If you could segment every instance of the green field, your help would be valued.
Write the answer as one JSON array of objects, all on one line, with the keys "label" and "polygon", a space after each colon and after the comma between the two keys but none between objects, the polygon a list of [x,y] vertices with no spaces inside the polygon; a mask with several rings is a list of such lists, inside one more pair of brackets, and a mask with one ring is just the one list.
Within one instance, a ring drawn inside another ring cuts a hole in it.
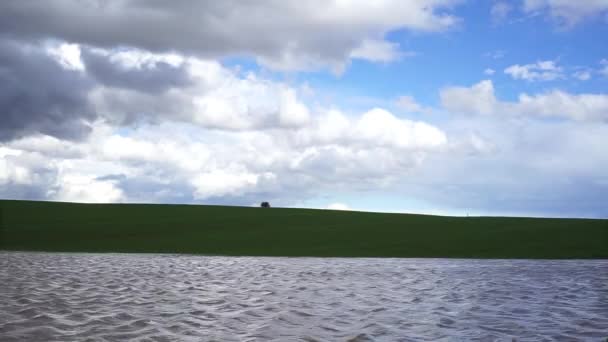
[{"label": "green field", "polygon": [[301,209],[184,205],[116,204],[83,204],[48,202],[14,201],[0,201],[0,250],[13,250],[95,252],[130,252],[179,253],[219,255],[280,256],[399,257],[498,258],[608,258],[608,220],[483,217],[451,217]]}]

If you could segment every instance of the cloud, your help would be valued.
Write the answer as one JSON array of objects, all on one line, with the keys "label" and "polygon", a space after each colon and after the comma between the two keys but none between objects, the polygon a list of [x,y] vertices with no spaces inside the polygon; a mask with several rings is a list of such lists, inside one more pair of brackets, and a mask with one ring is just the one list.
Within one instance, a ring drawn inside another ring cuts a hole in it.
[{"label": "cloud", "polygon": [[31,183],[31,173],[29,169],[20,163],[15,163],[11,160],[20,159],[22,158],[16,158],[22,155],[22,151],[10,148],[2,147],[4,148],[0,148],[0,157],[3,159],[0,159],[0,182],[3,183],[19,183],[17,184]]},{"label": "cloud", "polygon": [[47,197],[49,188],[56,177],[57,173],[56,166],[52,160],[45,157],[42,153],[35,151],[28,151],[17,148],[7,146],[0,141],[0,193],[4,194],[3,197],[22,199],[42,199]]},{"label": "cloud", "polygon": [[[69,140],[38,133],[0,143],[0,191],[14,198],[44,199],[93,202],[170,202],[250,205],[264,200],[280,206],[295,205],[323,194],[348,191],[363,193],[390,190],[392,194],[426,201],[438,207],[484,214],[525,213],[529,214],[596,215],[604,214],[606,172],[608,164],[604,151],[607,129],[595,122],[606,119],[606,100],[603,94],[571,94],[556,90],[534,95],[522,94],[516,102],[497,99],[492,81],[486,80],[472,86],[444,88],[440,94],[445,110],[486,116],[456,116],[439,126],[398,116],[384,109],[376,108],[357,113],[347,113],[335,108],[307,107],[307,118],[296,125],[252,126],[248,129],[222,129],[194,120],[190,112],[158,110],[159,121],[117,126],[109,120],[94,121],[90,134],[81,140]],[[279,104],[274,95],[289,92],[294,103],[302,103],[295,88],[251,74],[239,74],[213,62],[192,59],[184,62],[192,83],[183,88],[187,96],[218,96],[213,92],[228,84],[233,98],[246,97],[252,89],[266,89],[271,94],[267,97],[252,96],[252,100],[275,99],[268,103]],[[155,97],[143,90],[130,90],[146,99],[169,96],[170,90]],[[543,122],[534,118],[546,116],[578,119]],[[129,97],[132,108],[144,108],[139,97]],[[117,106],[115,112],[125,111],[125,107]],[[411,97],[405,104],[417,104]]]},{"label": "cloud", "polygon": [[[82,64],[86,68],[87,74],[93,78],[101,85],[116,88],[128,89],[157,94],[164,92],[171,88],[182,88],[188,86],[191,81],[184,64],[179,62],[171,63],[170,56],[156,55],[136,50],[128,50],[115,53],[99,49],[92,49],[86,48],[81,50],[79,54]],[[79,45],[72,44],[73,49],[79,48]],[[79,63],[75,61],[71,63]]]},{"label": "cloud", "polygon": [[77,44],[59,43],[61,44],[51,44],[47,49],[47,53],[51,56],[58,62],[66,69],[84,71],[84,64],[82,63],[80,46]]},{"label": "cloud", "polygon": [[484,71],[484,74],[487,75],[491,76],[492,75],[495,73],[495,70],[490,68],[486,68]]},{"label": "cloud", "polygon": [[88,175],[80,175],[76,173],[60,174],[56,181],[56,189],[50,195],[55,200],[67,202],[98,203],[110,203],[121,202],[124,196],[123,191],[117,187],[115,182],[111,180],[98,179]]},{"label": "cloud", "polygon": [[227,170],[214,170],[216,171],[202,173],[192,180],[195,189],[194,194],[194,199],[204,199],[216,196],[237,195],[241,195],[255,188],[261,180],[261,178],[265,178],[270,179],[274,178],[274,174],[268,173],[260,175],[244,171],[238,172]]},{"label": "cloud", "polygon": [[205,127],[224,130],[291,129],[306,125],[310,119],[310,110],[298,97],[297,90],[284,84],[261,79],[253,73],[241,77],[237,72],[223,67],[220,63],[191,57],[187,58],[169,54],[155,54],[138,50],[112,50],[94,49],[73,44],[47,44],[27,45],[0,39],[0,60],[5,68],[0,74],[0,108],[3,112],[3,121],[0,127],[0,142],[32,135],[41,134],[63,139],[84,139],[90,132],[92,126],[99,120],[113,125],[124,126],[167,120],[189,122]]},{"label": "cloud", "polygon": [[59,140],[45,135],[31,136],[0,144],[0,148],[5,151],[0,168],[0,188],[12,186],[10,193],[16,194],[15,185],[31,189],[34,198],[73,201],[100,202],[161,201],[225,203],[246,205],[259,202],[260,198],[283,204],[300,201],[319,192],[344,188],[375,188],[393,183],[398,175],[420,165],[429,154],[440,152],[448,140],[442,131],[428,124],[398,118],[383,109],[373,109],[353,118],[334,110],[327,113],[316,113],[305,126],[292,129],[236,131],[211,129],[189,122],[165,120],[161,122],[132,126],[125,132],[123,128],[97,122],[88,138],[82,141]]},{"label": "cloud", "polygon": [[446,143],[447,138],[443,132],[435,127],[423,122],[415,122],[397,118],[389,112],[383,109],[375,108],[363,114],[354,127],[354,133],[361,139],[367,143],[372,144],[379,144],[391,146],[398,148],[433,148],[438,147]]},{"label": "cloud", "polygon": [[76,145],[67,140],[63,140],[47,135],[36,134],[17,139],[10,142],[10,146],[21,153],[32,153],[51,154],[56,157],[67,158],[75,158],[80,156],[85,152]]},{"label": "cloud", "polygon": [[46,50],[40,46],[24,45],[11,41],[0,39],[0,65],[2,65],[0,75],[0,112],[2,112],[2,122],[0,126],[0,141],[5,141],[38,132],[61,138],[78,139],[84,137],[90,130],[89,121],[95,117],[93,110],[89,105],[87,97],[89,91],[93,85],[81,71],[65,67],[48,54]]},{"label": "cloud", "polygon": [[399,44],[385,41],[375,40],[364,40],[359,47],[355,48],[350,54],[350,57],[354,59],[362,59],[374,62],[390,62],[398,59],[403,56],[413,54],[411,53],[407,54],[399,51]]},{"label": "cloud", "polygon": [[108,120],[117,124],[128,124],[138,122],[159,122],[165,120],[189,122],[205,127],[226,130],[246,130],[280,128],[286,129],[299,127],[308,123],[310,114],[308,107],[298,99],[297,90],[286,85],[259,78],[256,74],[250,73],[242,77],[234,71],[223,67],[219,62],[189,58],[183,62],[183,69],[173,69],[177,74],[186,73],[181,79],[189,79],[186,84],[166,86],[164,92],[160,93],[151,92],[138,86],[126,88],[122,87],[102,86],[95,88],[91,93],[91,101],[98,110]]},{"label": "cloud", "polygon": [[587,70],[579,70],[572,73],[572,77],[573,77],[579,80],[584,81],[591,79],[591,71]]},{"label": "cloud", "polygon": [[449,87],[443,88],[440,92],[440,98],[443,107],[451,111],[458,113],[469,113],[485,115],[490,115],[496,112],[496,109],[498,102],[495,96],[493,84],[491,80],[484,80],[470,87]]},{"label": "cloud", "polygon": [[484,80],[470,87],[448,87],[441,90],[440,95],[442,105],[447,110],[457,113],[480,115],[508,116],[549,117],[558,117],[581,121],[608,121],[608,94],[572,94],[559,90],[554,90],[536,95],[520,94],[516,102],[501,101],[496,98],[493,83],[489,80]]},{"label": "cloud", "polygon": [[503,71],[514,79],[519,79],[529,81],[550,81],[565,77],[563,73],[563,69],[557,65],[554,61],[546,60],[548,61],[540,61],[536,63],[523,65],[516,64],[508,67]]},{"label": "cloud", "polygon": [[261,2],[245,2],[232,0],[217,2],[186,0],[175,3],[124,1],[108,4],[89,2],[53,0],[42,2],[26,2],[10,0],[0,2],[0,32],[6,32],[19,39],[32,40],[51,38],[108,49],[119,47],[133,47],[155,52],[167,52],[174,51],[203,58],[219,58],[227,56],[252,56],[264,65],[279,70],[311,70],[328,67],[335,70],[342,69],[351,55],[373,61],[394,59],[396,46],[382,39],[387,32],[403,29],[421,32],[444,31],[458,24],[460,19],[448,13],[458,0],[425,0],[413,2],[390,0],[379,2],[358,1],[331,1],[313,0],[305,3],[276,0]]},{"label": "cloud", "polygon": [[[464,137],[466,132],[480,132],[495,146],[492,150],[484,153],[464,154],[461,148],[447,153],[434,155],[409,173],[401,185],[401,191],[409,197],[421,200],[462,213],[468,212],[477,215],[510,215],[607,217],[608,211],[603,204],[608,198],[606,174],[608,167],[608,157],[604,151],[608,135],[608,126],[586,121],[545,121],[522,118],[513,121],[508,115],[501,119],[480,117],[459,117],[443,127],[451,137]],[[399,192],[399,185],[393,185],[394,192]]]},{"label": "cloud", "polygon": [[[243,72],[222,66],[218,61],[173,53],[159,53],[123,47],[110,49],[48,41],[32,44],[3,40],[1,44],[0,102],[9,112],[22,105],[27,108],[0,124],[0,193],[12,198],[99,202],[166,202],[250,205],[265,200],[281,205],[294,205],[323,194],[350,191],[361,193],[388,191],[406,197],[425,199],[439,206],[522,212],[593,214],[604,213],[606,177],[606,125],[596,124],[607,120],[608,102],[606,94],[574,94],[555,89],[535,94],[521,94],[514,102],[500,99],[489,79],[470,86],[445,87],[439,94],[445,111],[467,114],[426,122],[373,106],[359,112],[318,105],[308,87],[261,76],[265,73]],[[396,101],[404,113],[446,112],[425,107],[407,94]],[[536,120],[555,117],[568,120]],[[15,100],[28,99],[26,105]]]},{"label": "cloud", "polygon": [[532,13],[546,13],[564,27],[568,28],[578,24],[585,19],[589,19],[603,15],[608,11],[608,2],[604,0],[572,1],[566,0],[524,0],[523,8],[525,12]]},{"label": "cloud", "polygon": [[520,94],[518,105],[516,109],[522,113],[530,115],[565,117],[576,120],[603,121],[608,120],[608,94],[572,94],[559,90],[555,90],[547,93],[532,96],[525,94]]},{"label": "cloud", "polygon": [[311,126],[298,132],[295,137],[296,141],[301,145],[322,144],[327,145],[345,143],[365,147],[384,146],[397,149],[412,150],[420,149],[427,150],[438,148],[445,144],[447,140],[446,134],[436,127],[423,122],[397,118],[392,113],[380,108],[375,108],[364,113],[360,117],[353,119],[336,110],[331,110],[318,116]]}]

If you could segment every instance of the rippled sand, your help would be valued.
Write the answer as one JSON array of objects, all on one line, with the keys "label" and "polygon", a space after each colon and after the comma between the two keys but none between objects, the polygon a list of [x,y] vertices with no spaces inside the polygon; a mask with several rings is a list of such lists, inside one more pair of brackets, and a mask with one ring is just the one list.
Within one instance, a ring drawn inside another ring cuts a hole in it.
[{"label": "rippled sand", "polygon": [[159,255],[17,253],[0,253],[0,341],[357,341],[494,340],[605,340],[608,336],[608,261],[536,261],[417,259],[379,259],[216,257]]}]

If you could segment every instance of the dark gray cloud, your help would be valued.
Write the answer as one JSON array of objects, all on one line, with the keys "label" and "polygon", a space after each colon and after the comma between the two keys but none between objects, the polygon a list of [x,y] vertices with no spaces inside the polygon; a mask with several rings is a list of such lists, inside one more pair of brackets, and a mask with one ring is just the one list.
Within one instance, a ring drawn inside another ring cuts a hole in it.
[{"label": "dark gray cloud", "polygon": [[[122,111],[99,113],[95,105],[91,101],[90,92],[99,85],[118,90],[122,89],[141,94],[157,95],[173,87],[185,87],[191,83],[185,64],[174,66],[161,61],[151,61],[138,68],[128,68],[113,60],[107,55],[95,52],[85,46],[81,51],[81,57],[86,70],[76,70],[64,67],[57,59],[50,54],[44,44],[37,42],[31,44],[7,39],[0,36],[0,142],[7,141],[39,133],[62,139],[74,140],[86,137],[91,130],[91,123],[101,116],[108,121],[120,124],[127,124],[135,120],[132,114],[128,119],[121,118]],[[130,104],[134,113],[145,112],[140,103]]]},{"label": "dark gray cloud", "polygon": [[380,7],[367,0],[348,4],[318,0],[299,2],[276,0],[263,1],[213,0],[146,1],[138,0],[95,1],[33,0],[6,0],[0,2],[0,32],[7,32],[23,39],[55,38],[87,45],[109,48],[120,46],[137,47],[155,52],[172,50],[212,58],[229,55],[247,55],[256,57],[270,65],[285,68],[296,68],[342,64],[365,39],[380,39],[388,31],[405,28],[422,31],[435,31],[447,29],[458,22],[457,18],[443,12],[441,8],[448,8],[459,1],[445,0],[430,0],[416,1],[388,0]]},{"label": "dark gray cloud", "polygon": [[172,87],[183,87],[191,84],[185,65],[174,66],[168,63],[160,61],[155,61],[146,63],[139,68],[133,68],[127,67],[116,61],[112,61],[107,55],[96,52],[90,49],[85,48],[81,50],[81,59],[86,68],[87,73],[103,85],[118,88],[129,89],[156,94],[161,93]]},{"label": "dark gray cloud", "polygon": [[87,122],[94,118],[94,114],[88,103],[87,94],[93,85],[82,72],[67,70],[40,48],[0,39],[0,141],[5,141],[35,133],[42,133],[60,138],[75,139],[85,136],[91,130]]}]

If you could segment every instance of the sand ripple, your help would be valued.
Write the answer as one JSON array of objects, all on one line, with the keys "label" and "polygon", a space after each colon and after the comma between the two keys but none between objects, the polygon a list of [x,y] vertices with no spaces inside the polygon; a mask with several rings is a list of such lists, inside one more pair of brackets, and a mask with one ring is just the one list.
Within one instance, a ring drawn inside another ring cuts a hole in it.
[{"label": "sand ripple", "polygon": [[0,341],[361,341],[493,340],[583,340],[602,341],[608,337],[608,261],[451,260],[443,259],[381,259],[218,257],[158,255],[40,253],[0,252]]}]

